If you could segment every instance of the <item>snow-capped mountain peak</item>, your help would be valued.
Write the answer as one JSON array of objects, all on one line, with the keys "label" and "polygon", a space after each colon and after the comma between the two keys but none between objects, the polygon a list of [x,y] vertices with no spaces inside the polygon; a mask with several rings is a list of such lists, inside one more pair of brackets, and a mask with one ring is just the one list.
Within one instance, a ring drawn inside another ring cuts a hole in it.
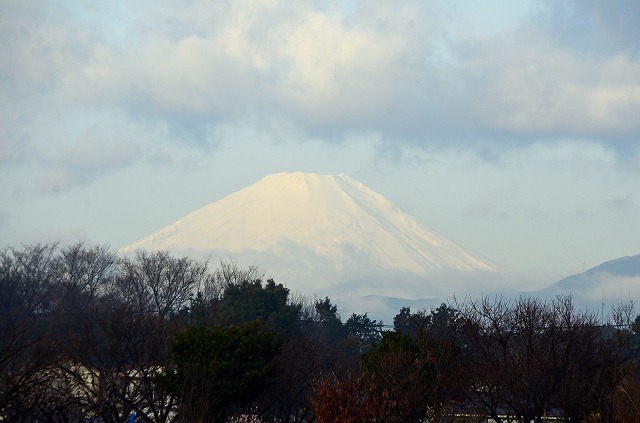
[{"label": "snow-capped mountain peak", "polygon": [[370,188],[344,175],[320,175],[309,173],[295,172],[268,175],[254,184],[193,212],[174,223],[119,250],[125,253],[139,249],[160,249],[174,251],[209,253],[232,256],[249,254],[259,266],[269,272],[278,267],[274,261],[286,261],[288,277],[304,276],[309,268],[326,273],[332,270],[344,277],[381,271],[404,272],[419,276],[441,271],[493,271],[492,266],[473,256],[449,240],[423,226]]}]

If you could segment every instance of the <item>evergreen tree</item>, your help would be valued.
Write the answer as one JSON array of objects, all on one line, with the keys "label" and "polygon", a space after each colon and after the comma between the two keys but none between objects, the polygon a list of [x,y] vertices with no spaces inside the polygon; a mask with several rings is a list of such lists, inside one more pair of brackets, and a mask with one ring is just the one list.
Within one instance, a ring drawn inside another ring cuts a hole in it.
[{"label": "evergreen tree", "polygon": [[220,304],[220,324],[239,324],[255,320],[261,321],[266,327],[282,335],[286,334],[295,333],[299,330],[299,321],[301,305],[297,304],[290,304],[288,300],[290,290],[281,284],[277,284],[270,278],[264,286],[260,278],[252,281],[245,281],[227,286]]},{"label": "evergreen tree", "polygon": [[196,421],[223,422],[232,410],[244,410],[266,390],[273,381],[276,374],[275,359],[282,345],[273,332],[266,330],[260,322],[255,321],[236,326],[190,327],[176,336],[172,346],[172,365],[158,377],[158,384],[180,400],[179,413],[183,421]]}]

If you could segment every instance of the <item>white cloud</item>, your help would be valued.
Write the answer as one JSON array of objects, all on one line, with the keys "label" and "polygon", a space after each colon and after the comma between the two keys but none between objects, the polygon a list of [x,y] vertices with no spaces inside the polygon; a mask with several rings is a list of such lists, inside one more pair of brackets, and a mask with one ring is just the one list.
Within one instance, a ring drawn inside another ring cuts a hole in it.
[{"label": "white cloud", "polygon": [[523,143],[541,137],[585,137],[615,143],[638,135],[640,110],[640,60],[624,49],[602,58],[554,41],[538,21],[526,18],[522,9],[509,12],[521,20],[501,25],[501,32],[481,32],[456,25],[456,18],[464,15],[436,3],[408,2],[401,4],[355,2],[351,8],[339,3],[291,3],[275,1],[211,3],[198,1],[185,4],[171,1],[122,6],[103,11],[120,28],[114,32],[107,23],[86,17],[91,14],[50,4],[44,8],[29,3],[15,7],[1,22],[9,60],[3,62],[5,95],[0,102],[0,109],[12,114],[7,123],[12,139],[20,129],[10,122],[33,126],[37,117],[53,119],[51,109],[123,113],[132,125],[165,124],[172,128],[190,128],[193,138],[201,138],[213,127],[255,121],[287,120],[296,132],[334,140],[358,131],[383,133],[385,139],[412,144],[467,142],[471,138],[495,144],[507,138]]},{"label": "white cloud", "polygon": [[640,114],[640,60],[621,54],[606,58],[579,55],[555,45],[536,30],[527,32],[511,34],[510,38],[502,36],[472,43],[467,54],[468,73],[479,75],[467,89],[483,126],[516,134],[584,136],[626,136],[640,132],[640,122],[632,117]]},{"label": "white cloud", "polygon": [[[213,8],[203,11],[198,2],[175,17],[160,21],[170,29],[153,29],[143,32],[140,40],[124,54],[104,45],[95,46],[89,59],[68,82],[69,89],[93,104],[124,107],[133,113],[163,119],[175,119],[190,114],[199,123],[255,114],[267,117],[282,115],[291,117],[303,126],[332,128],[368,125],[370,119],[376,120],[390,108],[406,108],[402,103],[413,93],[410,85],[424,80],[423,64],[429,54],[426,39],[430,22],[426,18],[417,25],[424,12],[416,5],[385,7],[385,13],[378,11],[352,21],[338,8],[323,10],[299,6],[289,10],[289,3],[259,3],[254,7],[243,7],[234,2],[222,10]],[[193,21],[196,28],[185,29]],[[206,17],[211,19],[205,27]]]}]

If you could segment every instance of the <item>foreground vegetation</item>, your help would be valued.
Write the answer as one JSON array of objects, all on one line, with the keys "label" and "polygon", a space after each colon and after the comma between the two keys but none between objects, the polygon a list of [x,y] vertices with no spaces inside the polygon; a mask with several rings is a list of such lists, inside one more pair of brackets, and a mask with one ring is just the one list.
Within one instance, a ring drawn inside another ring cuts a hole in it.
[{"label": "foreground vegetation", "polygon": [[609,323],[603,324],[594,313],[575,309],[569,296],[548,302],[527,298],[511,301],[495,298],[469,299],[427,311],[400,310],[391,329],[365,315],[352,314],[344,323],[330,299],[293,298],[287,288],[270,280],[264,282],[257,268],[240,269],[233,263],[222,263],[213,271],[206,262],[172,256],[165,252],[140,252],[132,258],[119,258],[106,247],[79,244],[63,247],[52,244],[5,248],[0,254],[0,421],[125,422],[133,415],[140,422],[222,422],[226,421],[341,422],[481,421],[487,417],[501,423],[508,415],[520,422],[541,421],[548,415],[572,422],[640,422],[640,318],[629,303],[614,308]]}]

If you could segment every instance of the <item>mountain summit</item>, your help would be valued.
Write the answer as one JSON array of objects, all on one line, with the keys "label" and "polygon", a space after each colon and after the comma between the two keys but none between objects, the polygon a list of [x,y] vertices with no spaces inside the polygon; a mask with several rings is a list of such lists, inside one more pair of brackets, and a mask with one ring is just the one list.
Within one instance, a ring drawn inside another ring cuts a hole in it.
[{"label": "mountain summit", "polygon": [[254,184],[200,209],[146,237],[121,249],[125,253],[140,249],[155,250],[160,249],[189,254],[194,253],[247,258],[266,271],[283,274],[288,285],[304,283],[310,279],[322,279],[320,285],[334,285],[345,279],[366,279],[386,272],[397,277],[401,274],[423,277],[446,271],[466,272],[473,271],[493,271],[492,266],[471,255],[449,240],[429,230],[404,213],[382,196],[361,183],[343,175],[324,175],[296,172],[268,175]]}]

